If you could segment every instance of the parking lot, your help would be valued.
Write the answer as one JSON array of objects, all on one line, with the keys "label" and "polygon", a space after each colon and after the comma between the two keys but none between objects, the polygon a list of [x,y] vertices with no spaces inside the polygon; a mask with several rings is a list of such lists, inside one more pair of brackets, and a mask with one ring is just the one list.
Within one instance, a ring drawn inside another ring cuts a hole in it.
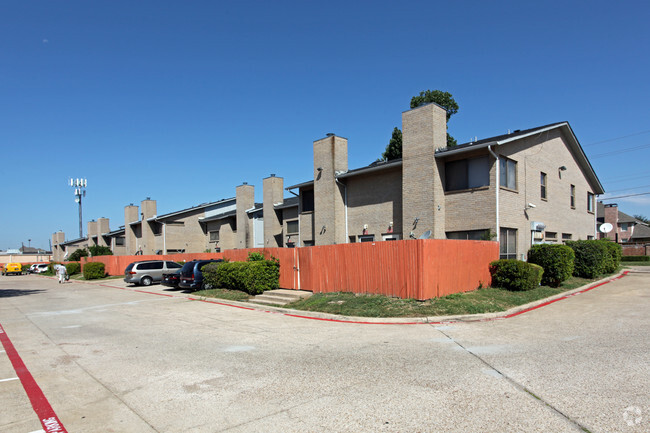
[{"label": "parking lot", "polygon": [[[0,277],[0,325],[63,427],[70,432],[455,432],[645,432],[650,431],[650,273],[634,273],[590,291],[510,319],[467,323],[403,325],[344,323],[310,319],[187,299],[180,293],[153,286],[140,291],[126,290],[119,280],[102,284],[72,283],[59,285],[56,280],[38,276]],[[30,433],[44,429],[29,397],[35,390],[25,389],[7,351],[0,354],[0,432]]]}]

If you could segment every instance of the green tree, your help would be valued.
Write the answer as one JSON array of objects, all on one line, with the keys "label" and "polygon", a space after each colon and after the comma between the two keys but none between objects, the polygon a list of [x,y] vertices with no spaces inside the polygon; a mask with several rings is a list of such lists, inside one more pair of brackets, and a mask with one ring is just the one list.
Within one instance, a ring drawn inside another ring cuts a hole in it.
[{"label": "green tree", "polygon": [[114,255],[110,247],[97,245],[93,245],[88,248],[89,251],[92,256],[110,255]]},{"label": "green tree", "polygon": [[388,161],[401,158],[402,156],[402,132],[399,128],[395,127],[393,131],[392,136],[383,154],[381,160]]},{"label": "green tree", "polygon": [[87,257],[88,253],[87,249],[83,248],[84,249],[78,249],[73,252],[68,258],[69,261],[80,261],[81,257]]},{"label": "green tree", "polygon": [[[446,110],[446,121],[448,123],[452,115],[456,114],[459,108],[459,107],[453,97],[449,92],[445,92],[438,90],[427,90],[422,92],[417,96],[412,97],[410,105],[411,108],[415,108],[428,103],[435,103]],[[447,133],[447,146],[449,147],[457,145],[457,141]]]},{"label": "green tree", "polygon": [[650,224],[650,219],[647,217],[643,215],[637,214],[638,215],[633,215],[633,217],[647,224]]},{"label": "green tree", "polygon": [[[435,103],[446,110],[446,121],[448,122],[452,115],[456,114],[459,108],[452,95],[448,92],[443,92],[439,90],[427,90],[422,92],[417,96],[412,97],[410,104],[410,108],[415,108],[428,103]],[[393,131],[392,136],[380,160],[387,161],[402,158],[402,132],[399,128],[395,127]],[[457,141],[447,133],[447,147],[457,146]]]}]

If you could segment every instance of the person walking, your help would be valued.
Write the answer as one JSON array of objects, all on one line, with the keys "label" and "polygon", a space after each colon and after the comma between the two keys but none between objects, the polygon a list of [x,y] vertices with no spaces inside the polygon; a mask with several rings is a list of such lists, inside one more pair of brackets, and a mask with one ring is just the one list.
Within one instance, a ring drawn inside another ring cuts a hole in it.
[{"label": "person walking", "polygon": [[63,265],[59,265],[58,269],[57,270],[59,281],[59,283],[65,283],[66,279],[66,273],[67,275],[66,267]]}]

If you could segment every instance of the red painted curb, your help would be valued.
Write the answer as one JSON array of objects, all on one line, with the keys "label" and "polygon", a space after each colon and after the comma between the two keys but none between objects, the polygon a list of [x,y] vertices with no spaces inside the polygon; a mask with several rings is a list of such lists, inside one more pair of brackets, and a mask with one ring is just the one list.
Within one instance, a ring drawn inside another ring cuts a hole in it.
[{"label": "red painted curb", "polygon": [[35,412],[39,418],[45,432],[48,433],[68,433],[62,424],[47,399],[20,357],[0,323],[0,340],[23,386]]},{"label": "red painted curb", "polygon": [[[613,281],[620,279],[627,275],[630,271],[624,271],[621,275],[586,288],[522,310],[504,316],[471,320],[456,320],[452,319],[434,322],[384,322],[362,321],[355,321],[339,319],[314,317],[290,313],[284,313],[230,304],[222,302],[188,297],[181,297],[184,299],[213,304],[246,310],[283,315],[289,317],[338,323],[380,325],[423,325],[461,323],[483,322],[508,319],[546,306],[554,303],[589,291]],[[136,292],[168,297],[177,297],[177,296],[166,294],[108,285],[106,284],[99,284],[101,286]]]}]

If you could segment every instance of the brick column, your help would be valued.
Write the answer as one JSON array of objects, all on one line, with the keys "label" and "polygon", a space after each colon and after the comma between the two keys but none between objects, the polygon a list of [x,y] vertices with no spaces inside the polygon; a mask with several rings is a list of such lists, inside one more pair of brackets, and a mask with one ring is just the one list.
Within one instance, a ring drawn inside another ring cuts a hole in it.
[{"label": "brick column", "polygon": [[139,220],[139,210],[138,206],[131,204],[126,206],[124,211],[125,219],[124,223],[125,225],[125,243],[126,255],[134,255],[137,251],[137,237],[134,228],[129,224]]},{"label": "brick column", "polygon": [[348,171],[348,162],[347,139],[333,135],[328,135],[328,137],[313,142],[314,156],[314,239],[316,245],[323,245],[347,243],[345,232],[345,213],[344,190],[335,180],[336,173]]},{"label": "brick column", "polygon": [[273,175],[263,180],[263,206],[264,228],[264,246],[269,248],[276,247],[282,247],[283,243],[282,234],[282,226],[280,214],[274,210],[274,205],[278,203],[282,203],[284,195],[283,190],[283,178]]},{"label": "brick column", "polygon": [[403,133],[402,204],[402,231],[404,239],[408,239],[411,231],[416,238],[428,230],[432,230],[432,238],[445,239],[445,204],[442,177],[444,173],[444,165],[435,160],[435,150],[446,147],[446,111],[436,104],[431,103],[402,113]]},{"label": "brick column", "polygon": [[236,188],[236,222],[237,226],[236,243],[236,248],[239,249],[252,248],[254,240],[253,236],[252,219],[248,217],[247,211],[255,206],[254,197],[254,186],[244,183]]}]

